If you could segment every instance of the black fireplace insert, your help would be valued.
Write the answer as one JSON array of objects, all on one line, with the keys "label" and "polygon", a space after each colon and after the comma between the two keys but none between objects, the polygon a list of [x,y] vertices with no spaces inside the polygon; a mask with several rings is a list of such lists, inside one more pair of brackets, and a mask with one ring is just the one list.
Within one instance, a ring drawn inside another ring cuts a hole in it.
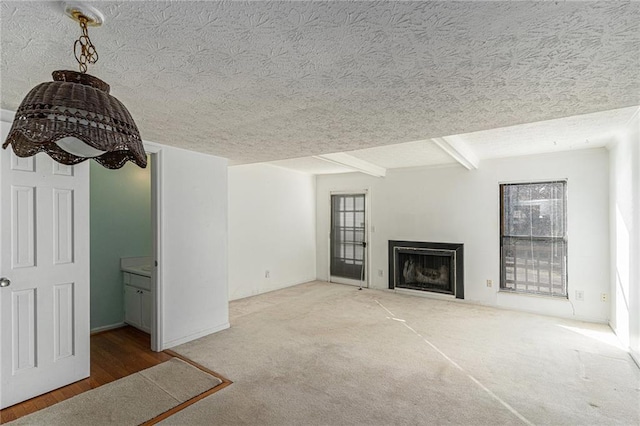
[{"label": "black fireplace insert", "polygon": [[404,241],[389,240],[389,289],[401,288],[452,295],[460,299],[464,299],[463,248],[463,244],[451,243]]}]

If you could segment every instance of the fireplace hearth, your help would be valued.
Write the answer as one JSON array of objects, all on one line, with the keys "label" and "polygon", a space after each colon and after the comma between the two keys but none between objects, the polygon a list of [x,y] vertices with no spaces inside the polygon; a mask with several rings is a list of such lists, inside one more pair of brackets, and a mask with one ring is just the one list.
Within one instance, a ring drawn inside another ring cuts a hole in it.
[{"label": "fireplace hearth", "polygon": [[432,242],[402,241],[389,240],[389,288],[394,289],[398,288],[430,292],[451,295],[464,300],[463,259],[463,244]]}]

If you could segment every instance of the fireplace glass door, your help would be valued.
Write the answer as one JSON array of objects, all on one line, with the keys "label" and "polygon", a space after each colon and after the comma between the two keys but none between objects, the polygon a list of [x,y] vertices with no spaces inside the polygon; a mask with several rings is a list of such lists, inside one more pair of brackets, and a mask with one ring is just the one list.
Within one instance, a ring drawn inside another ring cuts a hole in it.
[{"label": "fireplace glass door", "polygon": [[330,276],[330,281],[356,285],[366,285],[367,280],[365,258],[366,251],[365,242],[366,231],[365,214],[365,194],[332,194],[331,199]]}]

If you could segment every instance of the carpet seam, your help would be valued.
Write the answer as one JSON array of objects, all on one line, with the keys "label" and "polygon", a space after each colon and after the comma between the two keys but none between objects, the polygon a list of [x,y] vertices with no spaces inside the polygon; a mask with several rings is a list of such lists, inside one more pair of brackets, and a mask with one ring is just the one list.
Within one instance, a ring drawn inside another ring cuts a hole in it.
[{"label": "carpet seam", "polygon": [[135,373],[137,375],[141,375],[145,380],[161,390],[166,394],[170,396],[173,399],[179,404],[180,404],[185,401],[181,401],[157,383],[151,380],[141,372]]},{"label": "carpet seam", "polygon": [[388,309],[377,300],[374,301],[392,316],[392,318],[387,318],[399,322],[421,339],[444,358],[448,361],[457,369],[494,399],[502,405],[509,411],[527,425],[533,426],[534,424],[521,414],[509,404],[489,389],[473,376],[465,370],[457,363],[427,339],[406,323],[406,320],[399,319]]}]

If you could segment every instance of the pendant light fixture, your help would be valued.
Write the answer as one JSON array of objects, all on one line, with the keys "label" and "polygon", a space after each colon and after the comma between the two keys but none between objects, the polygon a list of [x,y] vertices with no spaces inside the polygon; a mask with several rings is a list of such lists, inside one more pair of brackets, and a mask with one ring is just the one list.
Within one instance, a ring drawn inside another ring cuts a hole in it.
[{"label": "pendant light fixture", "polygon": [[74,43],[74,53],[81,72],[65,70],[52,72],[53,82],[40,83],[28,93],[18,108],[7,139],[2,147],[6,149],[10,144],[17,157],[29,157],[43,151],[56,161],[66,165],[73,165],[92,158],[107,169],[120,169],[128,160],[145,169],[147,160],[140,135],[134,120],[124,105],[109,93],[110,88],[107,83],[86,73],[88,64],[94,64],[98,59],[98,54],[88,35],[88,26],[100,26],[104,21],[103,15],[94,7],[80,3],[66,3],[64,12],[79,23],[82,34]]}]

